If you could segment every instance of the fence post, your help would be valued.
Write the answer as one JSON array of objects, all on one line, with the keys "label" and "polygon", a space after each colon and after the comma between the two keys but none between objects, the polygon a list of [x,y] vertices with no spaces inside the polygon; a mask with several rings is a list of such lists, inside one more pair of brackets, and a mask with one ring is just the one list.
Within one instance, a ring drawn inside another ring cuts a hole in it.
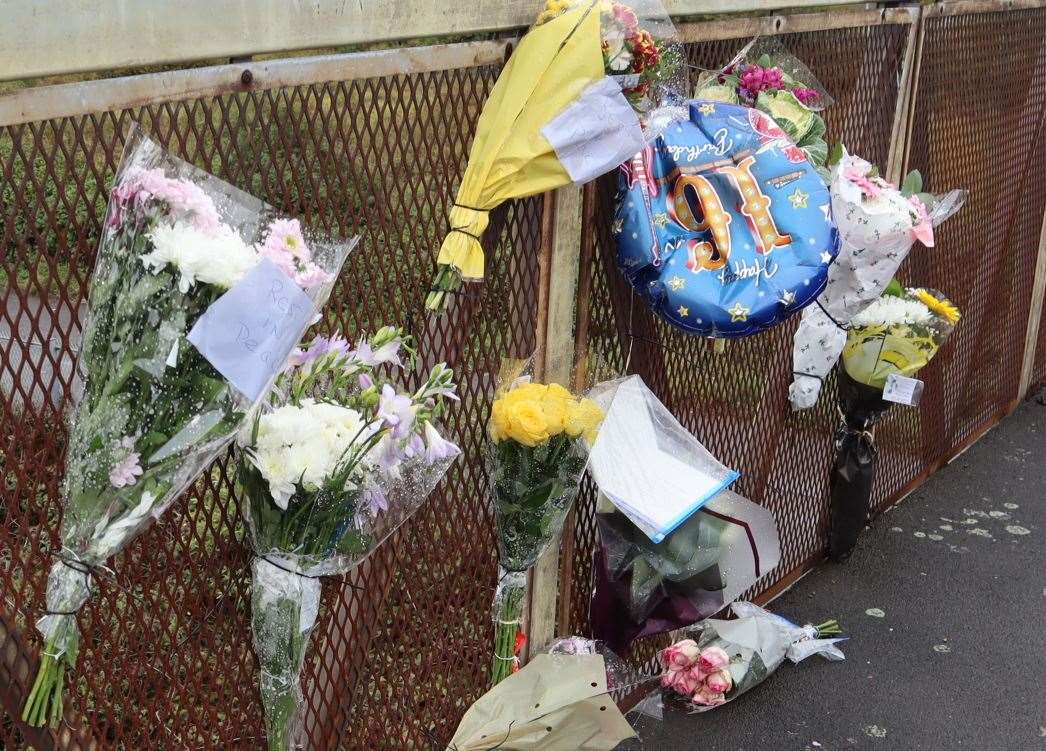
[{"label": "fence post", "polygon": [[909,30],[900,75],[897,100],[895,106],[888,161],[884,166],[887,179],[895,184],[900,186],[906,164],[909,135],[909,124],[914,112],[915,90],[917,85],[919,65],[922,42],[923,16],[920,8],[916,7],[909,10],[913,17]]},{"label": "fence post", "polygon": [[[544,341],[538,343],[540,355],[536,364],[537,375],[546,382],[554,381],[569,386],[574,356],[574,313],[580,252],[582,192],[578,186],[570,185],[554,192],[554,210],[550,236],[546,241],[550,246]],[[527,623],[528,643],[526,654],[545,645],[555,636],[559,577],[559,538],[537,562],[530,577]]]},{"label": "fence post", "polygon": [[1030,308],[1025,340],[1024,352],[1018,396],[1018,402],[1026,397],[1031,384],[1042,317],[1044,298],[1046,291],[1046,210],[1044,216],[1040,236]]}]

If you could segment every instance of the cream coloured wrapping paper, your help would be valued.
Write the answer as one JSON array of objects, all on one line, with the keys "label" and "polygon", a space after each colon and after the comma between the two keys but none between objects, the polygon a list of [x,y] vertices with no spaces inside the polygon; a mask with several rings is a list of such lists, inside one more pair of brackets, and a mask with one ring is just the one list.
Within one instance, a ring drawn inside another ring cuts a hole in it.
[{"label": "cream coloured wrapping paper", "polygon": [[485,694],[467,711],[446,751],[483,751],[494,747],[518,751],[611,751],[622,741],[636,735],[607,692],[606,668],[603,656],[598,654],[573,655],[539,654],[520,671],[508,677]]},{"label": "cream coloured wrapping paper", "polygon": [[[793,340],[793,381],[788,392],[793,409],[806,409],[817,403],[823,381],[838,359],[846,342],[845,325],[858,313],[881,295],[914,243],[913,222],[906,199],[896,189],[883,189],[881,197],[874,199],[863,198],[859,188],[843,176],[844,171],[854,169],[863,174],[868,163],[847,154],[833,170],[831,184],[831,209],[841,237],[841,248],[835,262],[830,268],[825,289],[812,305],[806,306]],[[929,217],[934,227],[958,211],[965,199],[965,191],[953,190],[941,198]]]}]

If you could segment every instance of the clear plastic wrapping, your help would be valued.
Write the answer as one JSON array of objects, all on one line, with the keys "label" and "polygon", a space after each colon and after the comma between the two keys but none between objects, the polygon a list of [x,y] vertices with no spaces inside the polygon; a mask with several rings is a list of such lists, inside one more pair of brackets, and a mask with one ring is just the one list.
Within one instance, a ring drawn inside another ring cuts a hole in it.
[{"label": "clear plastic wrapping", "polygon": [[830,620],[818,626],[799,626],[754,604],[742,601],[734,603],[731,608],[736,618],[732,620],[709,619],[686,634],[689,638],[678,641],[658,654],[662,668],[661,686],[664,694],[685,700],[696,711],[706,711],[733,700],[766,679],[787,659],[795,664],[817,653],[830,661],[841,661],[845,657],[836,644],[844,638],[824,638],[839,633],[838,623]]},{"label": "clear plastic wrapping", "polygon": [[492,441],[489,464],[501,573],[493,609],[496,627],[492,682],[497,683],[518,666],[515,655],[526,583],[525,574],[561,531],[566,515],[574,501],[587,462],[589,445],[593,442],[603,417],[603,411],[593,401],[577,398],[559,384],[539,384],[520,374],[523,370],[521,362],[508,363],[492,408],[490,434]]},{"label": "clear plastic wrapping", "polygon": [[965,199],[965,191],[954,190],[940,197],[921,195],[906,196],[895,187],[875,176],[871,164],[859,158],[846,154],[833,169],[831,186],[832,210],[841,238],[840,253],[830,269],[827,285],[815,304],[806,308],[793,340],[793,381],[788,392],[793,409],[809,408],[816,403],[823,382],[844,349],[850,320],[883,293],[916,239],[928,246],[933,246],[933,228],[959,210]]},{"label": "clear plastic wrapping", "polygon": [[695,92],[695,98],[738,104],[757,109],[769,115],[795,145],[822,174],[828,157],[825,122],[818,113],[834,103],[825,88],[804,64],[784,47],[777,37],[758,37],[749,42],[722,70],[705,72],[699,79]]},{"label": "clear plastic wrapping", "polygon": [[598,437],[592,448],[588,466],[589,472],[603,494],[656,544],[689,518],[693,513],[737,479],[739,473],[724,466],[682,425],[648,388],[639,376],[631,376],[597,385],[588,395],[606,413]]},{"label": "clear plastic wrapping", "polygon": [[162,514],[231,442],[253,411],[310,320],[326,300],[351,243],[332,244],[305,234],[296,220],[280,219],[271,207],[169,154],[136,128],[130,133],[112,191],[91,285],[77,374],[83,386],[72,413],[63,492],[65,506],[61,530],[61,548],[48,576],[47,613],[36,624],[45,641],[40,672],[24,712],[25,721],[39,725],[60,718],[64,669],[75,664],[79,643],[76,614],[90,595],[90,575]]},{"label": "clear plastic wrapping", "polygon": [[340,336],[320,337],[293,355],[263,412],[240,435],[239,483],[244,493],[249,540],[254,550],[252,612],[253,638],[261,669],[260,682],[270,751],[294,749],[300,722],[302,660],[319,610],[320,576],[345,574],[359,564],[416,511],[461,452],[442,436],[435,424],[446,398],[455,399],[452,372],[440,363],[414,391],[399,391],[389,374],[412,358],[410,338],[397,328],[387,327],[353,346]]},{"label": "clear plastic wrapping", "polygon": [[683,628],[716,614],[777,566],[781,557],[777,525],[771,512],[730,491],[723,491],[660,543],[654,543],[619,512],[596,514],[601,544],[595,564],[596,587],[589,614],[594,634],[614,650],[625,652],[633,640]]}]

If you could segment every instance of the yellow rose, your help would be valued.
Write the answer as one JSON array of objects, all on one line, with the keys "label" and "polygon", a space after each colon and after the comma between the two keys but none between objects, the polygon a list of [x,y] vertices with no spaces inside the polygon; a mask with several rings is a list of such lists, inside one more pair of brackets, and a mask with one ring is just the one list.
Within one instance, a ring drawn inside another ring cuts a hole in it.
[{"label": "yellow rose", "polygon": [[573,404],[569,407],[565,427],[566,432],[572,437],[576,437],[585,434],[585,441],[592,442],[605,415],[602,410],[594,401],[587,399],[582,399],[581,401]]},{"label": "yellow rose", "polygon": [[552,383],[547,386],[547,397],[559,400],[574,400],[574,397],[571,392],[559,384],[555,383]]},{"label": "yellow rose", "polygon": [[541,402],[531,401],[521,401],[508,406],[508,428],[507,437],[527,446],[534,447],[548,440],[549,434]]},{"label": "yellow rose", "polygon": [[518,386],[507,392],[503,398],[507,403],[516,403],[528,401],[540,401],[544,399],[548,391],[548,387],[542,384],[530,383],[526,383]]},{"label": "yellow rose", "polygon": [[570,402],[562,399],[546,398],[542,403],[543,411],[547,426],[547,430],[550,435],[557,435],[565,430],[568,412],[568,406]]},{"label": "yellow rose", "polygon": [[498,399],[493,402],[492,407],[491,419],[489,425],[489,432],[491,438],[496,444],[508,436],[509,427],[508,410],[503,399]]}]

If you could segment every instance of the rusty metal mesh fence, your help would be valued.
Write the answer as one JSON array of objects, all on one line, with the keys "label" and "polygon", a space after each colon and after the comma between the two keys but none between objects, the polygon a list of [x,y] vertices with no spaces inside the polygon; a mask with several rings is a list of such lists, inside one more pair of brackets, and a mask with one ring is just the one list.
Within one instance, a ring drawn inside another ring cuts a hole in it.
[{"label": "rusty metal mesh fence", "polygon": [[[357,749],[429,748],[428,732],[446,739],[466,707],[482,692],[492,632],[488,614],[497,568],[482,466],[486,414],[501,356],[529,354],[534,346],[542,199],[529,199],[494,213],[488,234],[489,281],[481,290],[458,296],[448,317],[429,323],[422,310],[448,208],[465,162],[476,118],[499,70],[485,67],[228,94],[0,128],[0,176],[3,188],[0,332],[0,442],[4,471],[0,498],[0,748],[50,747],[54,740],[17,722],[35,665],[39,640],[32,627],[42,608],[50,551],[57,546],[64,424],[86,286],[125,127],[133,120],[175,153],[325,230],[343,236],[362,233],[363,243],[347,263],[320,327],[340,326],[351,335],[393,321],[411,327],[431,362],[444,359],[461,373],[462,402],[447,421],[465,456],[415,517],[371,558],[353,579],[363,592],[329,581],[304,678],[309,747]],[[256,664],[250,644],[248,554],[228,455],[205,474],[163,519],[112,562],[114,577],[101,577],[100,590],[80,614],[83,648],[67,694],[67,721],[58,745],[64,748],[256,749],[263,746]]]},{"label": "rusty metal mesh fence", "polygon": [[[959,216],[943,226],[936,249],[916,249],[902,274],[910,282],[935,286],[950,294],[966,314],[957,334],[926,372],[927,390],[920,410],[894,409],[876,432],[881,459],[872,501],[879,512],[888,507],[967,441],[1011,409],[1016,398],[1046,186],[1042,180],[1042,119],[1046,90],[1046,9],[1022,12],[933,18],[927,22],[913,130],[915,135],[909,167],[921,169],[931,189],[968,188],[972,196]],[[775,513],[781,536],[782,561],[749,596],[779,589],[824,555],[829,471],[834,453],[831,436],[837,422],[834,378],[829,379],[816,409],[792,414],[787,401],[794,321],[758,336],[727,343],[725,353],[717,355],[705,341],[685,336],[653,318],[616,271],[613,241],[607,229],[613,210],[613,180],[603,180],[594,194],[594,263],[590,264],[591,304],[581,328],[588,331],[590,355],[613,371],[639,373],[679,419],[720,459],[743,473],[734,489]],[[826,114],[829,135],[871,161],[884,165],[888,156],[900,68],[905,51],[908,27],[898,25],[786,35],[781,40],[812,68],[839,101]],[[568,631],[587,632],[594,552],[598,549],[595,488],[587,482],[575,517],[573,547],[571,602],[563,610]],[[687,54],[694,65],[714,69],[730,58],[738,41],[690,44]],[[658,640],[637,643],[632,658],[642,661],[652,656]]]},{"label": "rusty metal mesh fence", "polygon": [[938,231],[939,247],[912,253],[902,275],[913,283],[935,286],[948,293],[964,312],[962,325],[926,375],[927,393],[934,398],[929,408],[923,407],[908,425],[923,453],[910,459],[920,468],[935,465],[1009,410],[1017,396],[1046,189],[1042,176],[1046,154],[1044,116],[1046,112],[1046,9],[927,18],[911,140],[910,167],[920,169],[930,186],[966,186],[970,194],[965,208]]}]

